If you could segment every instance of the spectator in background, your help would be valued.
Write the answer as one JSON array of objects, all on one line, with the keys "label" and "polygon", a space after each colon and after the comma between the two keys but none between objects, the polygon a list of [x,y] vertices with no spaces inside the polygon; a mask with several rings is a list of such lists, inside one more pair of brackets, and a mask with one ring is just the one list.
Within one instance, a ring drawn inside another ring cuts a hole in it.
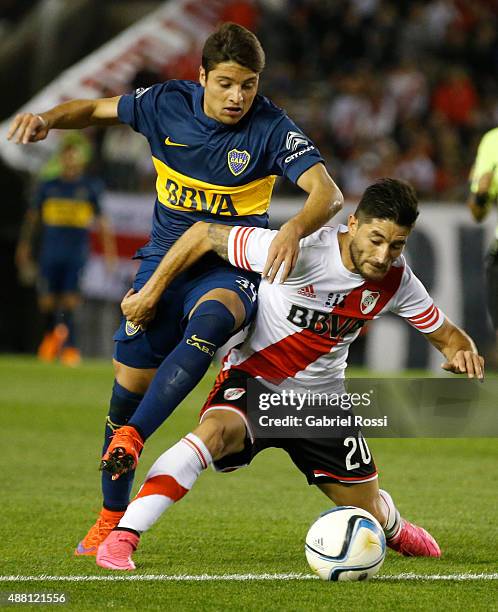
[{"label": "spectator in background", "polygon": [[459,66],[452,66],[448,71],[447,76],[439,83],[434,92],[432,105],[435,112],[440,114],[449,122],[458,127],[462,127],[471,126],[474,118],[478,103],[478,98],[476,90],[465,70]]},{"label": "spectator in background", "polygon": [[253,0],[237,0],[226,4],[228,5],[224,9],[220,18],[220,22],[235,22],[252,31],[257,30],[260,15],[257,3]]},{"label": "spectator in background", "polygon": [[77,366],[81,359],[75,330],[74,313],[81,300],[80,289],[80,277],[88,255],[90,230],[95,219],[99,225],[104,252],[109,268],[113,269],[116,258],[115,240],[100,205],[100,187],[91,179],[84,174],[85,160],[81,147],[71,143],[65,143],[60,151],[60,177],[40,183],[31,207],[26,214],[18,244],[15,259],[21,276],[33,268],[33,240],[36,226],[41,220],[42,230],[40,250],[38,260],[39,267],[38,276],[39,307],[44,319],[44,336],[38,350],[38,357],[44,361],[52,361],[59,357],[62,363],[69,366]]},{"label": "spectator in background", "polygon": [[359,125],[368,110],[368,104],[363,92],[363,84],[360,76],[354,73],[343,75],[337,84],[338,94],[333,100],[330,106],[329,114],[330,126],[336,143],[342,149],[349,149],[353,145],[357,138],[359,130]]},{"label": "spectator in background", "polygon": [[[314,122],[318,112],[309,113],[309,91],[323,91],[323,141],[328,139],[335,166],[338,159],[346,180],[343,185],[348,196],[361,191],[361,186],[379,177],[384,165],[374,143],[385,140],[393,141],[401,157],[401,172],[415,177],[425,197],[443,199],[462,195],[471,161],[471,144],[476,131],[490,129],[498,102],[495,81],[498,68],[498,30],[494,25],[495,13],[491,2],[480,0],[469,3],[458,0],[419,0],[409,3],[400,3],[393,0],[347,0],[341,3],[331,2],[282,0],[267,7],[268,2],[260,2],[263,40],[273,51],[269,58],[279,62],[275,75],[270,64],[265,85],[285,108],[292,108],[293,114],[302,115],[302,123],[309,130],[306,113]],[[425,127],[428,146],[406,137],[415,124],[415,131]],[[271,18],[272,28],[266,25],[267,15]],[[307,92],[302,90],[301,82],[308,84]],[[451,141],[454,151],[448,150]],[[348,193],[348,184],[354,192]]]},{"label": "spectator in background", "polygon": [[432,48],[437,47],[445,37],[449,29],[458,19],[460,15],[459,11],[456,6],[454,0],[437,0],[427,5],[423,12],[423,20],[425,23],[428,40]]},{"label": "spectator in background", "polygon": [[393,66],[387,77],[386,84],[389,93],[396,103],[398,118],[402,121],[423,116],[427,109],[428,105],[428,86],[427,79],[423,72],[419,68],[416,61],[410,55],[405,55],[397,65]]},{"label": "spectator in background", "polygon": [[[227,4],[225,18],[257,28],[268,53],[269,68],[264,77],[264,87],[274,101],[298,119],[324,152],[332,170],[343,167],[346,195],[361,194],[363,186],[382,176],[385,155],[375,149],[379,142],[390,141],[398,152],[402,175],[415,176],[425,198],[462,200],[467,189],[466,181],[472,160],[472,146],[475,138],[498,123],[498,94],[496,80],[498,69],[498,32],[494,0],[418,0],[409,3],[392,0],[345,0],[341,2],[314,0],[242,0]],[[189,50],[174,62],[175,78],[181,66],[185,79],[199,63],[198,45],[194,40]],[[424,130],[429,146],[415,143],[406,134]],[[276,184],[276,193],[289,193],[293,186],[284,181]],[[161,73],[151,83],[171,77],[171,66],[164,66]],[[136,176],[132,187],[137,190],[142,181]],[[141,86],[148,86],[142,76],[137,82]]]},{"label": "spectator in background", "polygon": [[428,134],[422,130],[418,130],[409,134],[401,159],[395,170],[394,175],[412,184],[420,195],[425,196],[430,195],[434,190],[436,175],[436,169],[430,155],[431,151],[431,143]]},{"label": "spectator in background", "polygon": [[389,136],[394,131],[397,117],[397,109],[395,100],[383,86],[382,79],[372,78],[369,74],[369,70],[363,74],[362,78],[364,93],[364,112],[359,118],[357,126],[358,136],[362,139],[372,140]]}]

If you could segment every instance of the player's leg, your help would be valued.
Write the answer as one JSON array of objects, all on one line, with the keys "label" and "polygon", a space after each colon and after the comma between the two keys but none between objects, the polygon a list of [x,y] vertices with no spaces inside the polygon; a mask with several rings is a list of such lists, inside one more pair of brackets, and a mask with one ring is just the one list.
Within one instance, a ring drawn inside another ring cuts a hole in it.
[{"label": "player's leg", "polygon": [[66,258],[59,262],[60,274],[60,293],[58,319],[58,323],[63,326],[67,331],[67,336],[60,355],[60,361],[65,365],[73,367],[78,365],[81,361],[81,355],[78,346],[78,341],[75,320],[75,312],[82,302],[80,284],[85,262],[84,258]]},{"label": "player's leg", "polygon": [[55,360],[58,353],[58,349],[54,331],[56,323],[56,296],[52,293],[46,293],[38,296],[38,307],[43,319],[43,337],[38,349],[37,355],[40,360],[49,362]]},{"label": "player's leg", "polygon": [[420,527],[412,524],[401,517],[389,493],[379,489],[377,472],[371,451],[359,428],[346,426],[336,431],[336,436],[320,438],[308,437],[285,441],[283,446],[297,467],[305,474],[310,485],[316,485],[337,505],[354,506],[362,508],[372,514],[379,522],[384,530],[388,546],[406,556],[423,556],[440,557],[440,549],[433,537]]},{"label": "player's leg", "polygon": [[338,506],[356,506],[369,512],[377,519],[384,530],[388,546],[394,550],[406,556],[417,556],[440,557],[441,551],[435,539],[423,528],[413,524],[401,517],[389,493],[378,488],[378,479],[361,484],[348,485],[337,483],[322,483],[317,486]]},{"label": "player's leg", "polygon": [[60,355],[60,359],[63,364],[74,367],[78,365],[81,361],[81,355],[77,343],[77,332],[75,326],[75,312],[81,303],[81,295],[75,291],[62,293],[59,300],[58,323],[64,326],[68,332]]},{"label": "player's leg", "polygon": [[391,502],[391,498],[386,496],[382,498],[382,493],[379,489],[377,479],[367,482],[348,486],[343,484],[330,482],[318,484],[318,487],[338,506],[355,506],[363,509],[367,511],[375,517],[383,528],[387,539],[397,534],[400,527],[400,518],[399,513]]},{"label": "player's leg", "polygon": [[[248,280],[231,270],[222,269],[198,281],[193,290],[187,293],[185,299],[185,310],[189,317],[182,338],[161,364],[155,377],[127,428],[117,431],[107,452],[103,457],[102,465],[104,469],[117,476],[135,465],[133,448],[128,449],[129,442],[136,434],[129,429],[134,428],[143,442],[164,422],[176,407],[200,381],[206,372],[218,348],[224,345],[228,340],[243,324],[247,324],[255,311],[256,288]],[[250,294],[245,284],[250,285]]]},{"label": "player's leg", "polygon": [[[101,485],[103,500],[102,508],[97,519],[80,542],[75,551],[75,556],[95,556],[98,546],[118,523],[125,511],[128,505],[135,472],[131,470],[125,474],[118,480],[113,480],[112,475],[107,472],[103,471],[101,477]],[[155,372],[155,369],[141,369],[128,367],[114,360],[115,379],[111,395],[109,411],[105,423],[104,442],[102,453],[106,452],[116,429],[125,426],[140,402],[147,387]]]},{"label": "player's leg", "polygon": [[99,547],[96,560],[97,564],[108,569],[129,570],[136,569],[131,557],[138,545],[140,535],[151,527],[169,507],[184,497],[191,489],[199,476],[212,462],[243,450],[246,434],[245,422],[237,413],[224,410],[214,410],[207,413],[206,417],[194,431],[188,434],[159,457],[149,471],[139,492],[129,505],[119,523]]},{"label": "player's leg", "polygon": [[[131,367],[113,360],[115,379],[111,394],[109,411],[105,421],[104,444],[102,450],[103,455],[106,451],[116,430],[126,425],[142,399],[145,392],[156,371],[155,368],[140,369]],[[79,543],[75,551],[75,556],[95,556],[98,546],[118,523],[127,508],[135,474],[134,470],[130,470],[118,480],[113,480],[112,475],[106,471],[102,471],[101,484],[103,499],[103,505],[98,517],[83,539]],[[141,443],[137,453],[141,450]]]},{"label": "player's leg", "polygon": [[[178,297],[182,289],[174,286],[171,292],[166,292],[158,306],[156,316],[146,330],[131,326],[124,318],[114,336],[115,344],[114,364],[115,378],[111,394],[109,411],[106,420],[102,453],[104,456],[117,429],[136,433],[134,429],[125,427],[140,403],[160,363],[177,344],[181,336],[180,322],[183,315],[183,309]],[[101,481],[103,500],[102,510],[97,520],[75,550],[75,555],[95,555],[98,546],[118,523],[127,507],[134,478],[134,470],[130,470],[121,478],[114,480],[111,473],[103,470]],[[150,258],[143,260],[134,284],[134,289],[139,290],[154,271],[159,259]],[[132,434],[128,439],[129,445],[138,458],[143,443]]]},{"label": "player's leg", "polygon": [[145,441],[167,418],[175,408],[200,381],[206,372],[217,350],[226,343],[235,330],[240,328],[246,317],[246,313],[243,302],[235,292],[225,289],[214,289],[202,296],[192,309],[182,339],[161,365],[153,382],[144,397],[145,398],[129,423],[138,430]]},{"label": "player's leg", "polygon": [[43,361],[51,362],[57,358],[67,336],[67,330],[62,326],[58,324],[57,316],[58,308],[59,294],[61,286],[61,271],[57,261],[51,257],[45,256],[40,259],[38,283],[38,306],[43,318],[44,335],[41,343],[38,349],[38,358]]}]

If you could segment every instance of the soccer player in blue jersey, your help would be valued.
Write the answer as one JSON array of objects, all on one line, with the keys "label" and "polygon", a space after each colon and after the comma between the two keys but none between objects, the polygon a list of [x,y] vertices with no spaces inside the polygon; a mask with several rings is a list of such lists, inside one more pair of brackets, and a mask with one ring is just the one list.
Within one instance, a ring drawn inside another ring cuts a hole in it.
[{"label": "soccer player in blue jersey", "polygon": [[[265,61],[264,51],[255,35],[237,24],[224,24],[205,41],[198,83],[174,80],[111,99],[69,101],[39,115],[27,113],[15,117],[8,136],[23,144],[44,139],[51,128],[81,128],[91,125],[127,124],[148,138],[157,175],[157,191],[150,242],[135,255],[142,261],[132,289],[127,297],[125,314],[131,319],[152,301],[142,289],[176,239],[198,220],[225,224],[266,227],[272,190],[276,175],[286,176],[309,194],[302,210],[281,228],[269,251],[264,274],[274,276],[282,266],[285,279],[297,259],[300,239],[322,226],[342,207],[343,196],[326,170],[318,150],[284,112],[256,92]],[[231,267],[214,254],[208,254],[191,270],[180,276],[162,296],[148,321],[138,327],[125,319],[115,336],[115,379],[106,428],[103,462],[104,506],[98,520],[75,551],[79,555],[94,555],[99,544],[121,518],[128,504],[134,469],[143,444],[203,377],[217,349],[251,320],[255,312],[258,275]]]},{"label": "soccer player in blue jersey", "polygon": [[108,267],[114,267],[116,255],[115,239],[109,224],[100,207],[100,196],[101,188],[98,181],[84,174],[85,163],[84,154],[80,147],[69,142],[62,146],[59,158],[60,174],[57,178],[40,182],[31,206],[26,213],[16,252],[16,262],[21,275],[26,270],[33,269],[32,241],[36,228],[41,221],[41,242],[38,260],[38,304],[44,319],[44,337],[38,349],[38,357],[44,361],[52,361],[58,357],[64,365],[74,366],[79,364],[80,358],[75,330],[74,313],[81,301],[80,288],[81,275],[89,253],[89,232],[95,222],[99,228],[103,250]]}]

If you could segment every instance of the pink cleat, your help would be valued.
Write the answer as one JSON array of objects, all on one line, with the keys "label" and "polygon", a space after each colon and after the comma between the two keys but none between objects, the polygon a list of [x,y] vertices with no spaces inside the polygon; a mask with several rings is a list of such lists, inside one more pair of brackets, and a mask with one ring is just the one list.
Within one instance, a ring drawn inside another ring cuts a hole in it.
[{"label": "pink cleat", "polygon": [[113,530],[103,542],[99,546],[97,551],[96,560],[97,565],[107,569],[118,570],[134,570],[137,568],[131,558],[131,554],[137,549],[140,537],[137,535],[128,531],[117,530]]},{"label": "pink cleat", "polygon": [[387,541],[387,546],[405,556],[428,557],[434,557],[439,558],[441,555],[441,551],[436,541],[426,530],[401,518],[402,522],[401,527],[397,535]]}]

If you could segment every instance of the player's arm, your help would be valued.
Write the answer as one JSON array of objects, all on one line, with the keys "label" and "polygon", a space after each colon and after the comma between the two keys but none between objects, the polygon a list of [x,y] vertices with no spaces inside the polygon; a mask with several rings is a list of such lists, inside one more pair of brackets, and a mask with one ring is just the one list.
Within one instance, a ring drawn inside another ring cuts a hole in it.
[{"label": "player's arm", "polygon": [[462,374],[466,373],[469,378],[477,377],[481,382],[484,377],[484,359],[479,354],[475,344],[471,338],[461,329],[446,318],[443,324],[435,331],[431,333],[425,334],[427,338],[445,357],[447,361],[440,366],[445,370],[458,374]]},{"label": "player's arm", "polygon": [[498,166],[498,129],[493,129],[484,134],[479,144],[474,164],[470,174],[470,194],[468,200],[468,205],[475,220],[479,222],[483,220],[487,215],[490,209],[492,202],[495,198],[496,194],[496,187],[495,182],[497,178],[495,174]]},{"label": "player's arm", "polygon": [[400,284],[388,309],[402,317],[417,330],[423,333],[426,337],[446,358],[446,362],[442,364],[442,368],[453,373],[466,373],[471,378],[476,377],[482,380],[484,372],[484,360],[478,353],[475,343],[467,334],[448,319],[435,305],[422,283],[414,274],[410,267],[406,264]]},{"label": "player's arm", "polygon": [[495,169],[493,171],[485,172],[479,179],[477,183],[477,191],[469,193],[468,205],[475,221],[480,222],[485,219],[491,208],[491,202],[489,196],[489,192],[494,175]]},{"label": "player's arm", "polygon": [[161,261],[159,265],[140,291],[136,293],[131,289],[125,296],[121,304],[121,309],[127,320],[135,324],[144,326],[154,317],[156,306],[163,292],[170,284],[174,278],[193,265],[204,255],[210,251],[214,251],[225,260],[229,261],[228,251],[229,237],[233,227],[225,225],[197,222],[186,231],[174,244]]},{"label": "player's arm", "polygon": [[35,230],[40,220],[40,215],[38,210],[33,208],[29,208],[26,213],[21,228],[15,254],[15,263],[20,270],[32,262],[32,246]]},{"label": "player's arm", "polygon": [[267,278],[269,282],[273,282],[279,270],[283,266],[281,277],[283,283],[292,271],[296,263],[299,253],[299,243],[300,239],[309,235],[321,227],[333,216],[342,209],[344,199],[342,194],[322,163],[318,163],[301,174],[297,182],[299,187],[309,194],[302,210],[283,225],[271,244],[262,276]]},{"label": "player's arm", "polygon": [[45,139],[51,129],[78,129],[96,125],[115,125],[120,123],[118,116],[118,104],[120,96],[105,98],[90,100],[74,100],[62,103],[41,114],[23,113],[16,115],[11,124],[7,136],[9,140],[14,139],[15,144],[27,144]]}]

